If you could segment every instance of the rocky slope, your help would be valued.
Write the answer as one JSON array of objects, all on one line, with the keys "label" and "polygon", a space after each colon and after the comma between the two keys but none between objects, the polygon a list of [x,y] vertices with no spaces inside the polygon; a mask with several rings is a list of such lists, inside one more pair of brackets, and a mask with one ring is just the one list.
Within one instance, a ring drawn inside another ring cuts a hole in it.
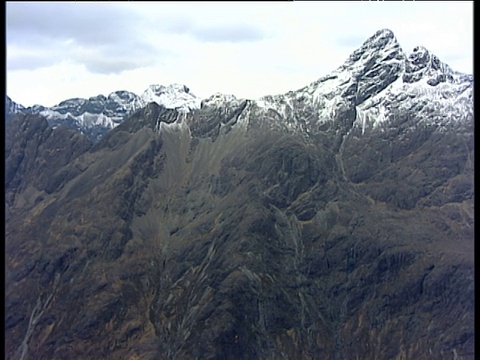
[{"label": "rocky slope", "polygon": [[204,100],[195,112],[181,112],[151,103],[132,114],[95,144],[62,126],[52,130],[41,117],[20,114],[7,125],[6,162],[6,237],[5,356],[12,359],[474,359],[473,176],[474,144],[473,140],[472,77],[454,72],[421,47],[407,57],[389,30],[381,30],[365,42],[338,70],[300,90],[253,101],[218,94]]}]

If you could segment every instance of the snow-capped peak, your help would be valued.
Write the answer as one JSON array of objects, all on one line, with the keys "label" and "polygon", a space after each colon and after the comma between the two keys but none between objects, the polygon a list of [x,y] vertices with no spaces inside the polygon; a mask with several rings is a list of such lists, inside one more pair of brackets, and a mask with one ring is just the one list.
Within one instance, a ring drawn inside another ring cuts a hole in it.
[{"label": "snow-capped peak", "polygon": [[[424,47],[417,46],[408,57],[403,51],[391,30],[384,29],[378,31],[353,52],[339,68],[305,87],[285,94],[273,96],[264,96],[256,101],[256,105],[266,112],[272,110],[284,118],[291,118],[290,125],[294,128],[302,128],[304,123],[316,126],[339,118],[339,114],[356,114],[355,126],[361,126],[363,130],[370,125],[375,126],[394,117],[398,111],[411,111],[424,121],[440,124],[451,122],[469,121],[472,117],[473,76],[454,71]],[[306,120],[302,119],[304,113],[315,114]]]},{"label": "snow-capped peak", "polygon": [[388,62],[392,60],[402,61],[406,58],[392,31],[387,29],[383,29],[378,31],[364,42],[361,47],[354,51],[345,62],[337,71],[344,71],[346,70],[353,73],[360,72],[365,68],[372,66],[374,62]]},{"label": "snow-capped peak", "polygon": [[179,84],[173,84],[166,86],[154,84],[149,86],[140,96],[140,100],[144,106],[152,101],[167,108],[174,109],[184,112],[189,112],[200,108],[201,100],[193,94],[187,86]]}]

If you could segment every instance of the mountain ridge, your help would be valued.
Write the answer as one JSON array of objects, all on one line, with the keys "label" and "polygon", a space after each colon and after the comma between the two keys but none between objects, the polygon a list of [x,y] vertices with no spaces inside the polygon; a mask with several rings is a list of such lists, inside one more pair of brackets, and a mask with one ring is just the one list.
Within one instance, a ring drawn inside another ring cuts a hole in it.
[{"label": "mountain ridge", "polygon": [[[459,120],[466,118],[465,113],[469,109],[467,104],[473,97],[473,76],[454,71],[423,46],[416,46],[408,56],[402,49],[392,31],[388,29],[381,29],[369,38],[344,61],[337,69],[302,88],[282,94],[263,96],[257,99],[252,99],[260,108],[271,109],[282,114],[295,112],[294,108],[304,101],[307,107],[320,109],[315,121],[323,122],[331,118],[334,111],[357,111],[359,118],[355,125],[361,126],[363,132],[368,124],[375,126],[392,116],[390,109],[392,102],[404,102],[408,107],[418,106],[420,112],[437,112],[435,121],[442,122],[442,117]],[[186,85],[172,84],[167,86],[159,85],[151,85],[139,96],[128,91],[115,91],[107,96],[99,95],[86,99],[69,99],[49,108],[36,105],[27,109],[7,99],[13,112],[23,112],[40,114],[46,117],[52,125],[66,124],[86,133],[90,140],[95,142],[120,123],[126,115],[130,114],[152,101],[169,108],[175,108],[182,112],[194,112],[204,104],[219,104],[223,101],[229,102],[237,100],[235,96],[216,93],[205,99],[197,98]],[[422,95],[435,95],[435,103],[424,106]],[[460,97],[466,97],[464,103],[455,99]],[[413,105],[409,98],[416,98]],[[441,115],[448,110],[448,116]],[[428,118],[435,117],[429,113]]]}]

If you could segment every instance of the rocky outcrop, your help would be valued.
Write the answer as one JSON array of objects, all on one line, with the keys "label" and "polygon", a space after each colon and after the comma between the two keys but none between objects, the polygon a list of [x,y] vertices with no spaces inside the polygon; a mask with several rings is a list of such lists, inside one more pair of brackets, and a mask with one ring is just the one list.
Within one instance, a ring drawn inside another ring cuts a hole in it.
[{"label": "rocky outcrop", "polygon": [[5,121],[9,120],[11,114],[12,115],[21,112],[25,109],[24,108],[21,104],[18,104],[11,99],[10,97],[6,96],[5,97]]}]

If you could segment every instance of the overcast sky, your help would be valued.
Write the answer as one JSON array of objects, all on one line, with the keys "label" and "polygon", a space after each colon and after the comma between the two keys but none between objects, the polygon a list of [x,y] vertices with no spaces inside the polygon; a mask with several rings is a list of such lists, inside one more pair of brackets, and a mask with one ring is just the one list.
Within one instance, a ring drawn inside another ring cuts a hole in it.
[{"label": "overcast sky", "polygon": [[378,30],[385,28],[391,29],[405,52],[410,53],[416,45],[423,45],[455,70],[473,74],[473,2],[411,2],[324,2],[228,3],[206,2],[202,3],[146,2],[86,2],[40,3],[23,1],[6,3],[7,94],[15,101],[25,106],[37,104],[52,106],[63,100],[74,97],[89,97],[118,90],[128,90],[140,94],[151,84],[165,85],[179,83],[187,85],[195,95],[204,98],[218,92],[254,99],[263,95],[282,93],[305,86],[339,67],[355,49]]}]

